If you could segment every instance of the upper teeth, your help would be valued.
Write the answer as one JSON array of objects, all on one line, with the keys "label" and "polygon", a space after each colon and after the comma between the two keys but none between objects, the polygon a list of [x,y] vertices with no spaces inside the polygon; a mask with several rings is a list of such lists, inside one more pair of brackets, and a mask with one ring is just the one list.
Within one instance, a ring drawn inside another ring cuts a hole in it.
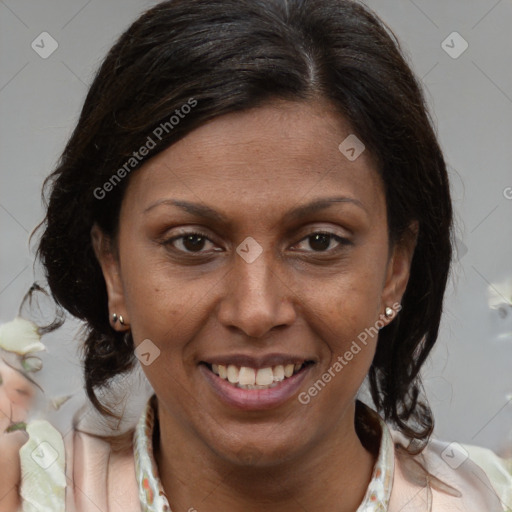
[{"label": "upper teeth", "polygon": [[258,369],[243,366],[242,368],[232,364],[226,366],[222,365],[212,364],[212,369],[214,373],[238,387],[246,387],[248,390],[254,387],[261,388],[273,387],[286,378],[290,377],[302,367],[302,364],[295,364],[292,363],[284,365],[280,365]]}]

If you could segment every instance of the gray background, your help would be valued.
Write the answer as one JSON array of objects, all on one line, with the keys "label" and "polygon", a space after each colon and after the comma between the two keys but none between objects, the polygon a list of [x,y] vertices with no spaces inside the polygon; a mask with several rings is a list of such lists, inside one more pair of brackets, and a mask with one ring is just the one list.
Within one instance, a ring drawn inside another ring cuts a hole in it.
[{"label": "gray background", "polygon": [[[446,307],[437,347],[424,372],[425,387],[436,417],[436,437],[490,447],[502,453],[512,444],[512,167],[512,3],[508,0],[387,0],[367,2],[397,34],[417,75],[422,79],[450,172],[456,217],[458,258],[447,290]],[[111,44],[139,13],[158,2],[135,0],[0,0],[0,323],[15,317],[20,300],[35,278],[41,279],[41,270],[33,265],[35,244],[28,246],[28,235],[44,216],[40,196],[43,178],[52,170],[75,123],[92,76]],[[81,372],[76,350],[77,322],[69,321],[64,328],[42,340],[48,345],[44,369],[38,377],[50,396],[72,392],[81,394]],[[59,43],[56,52],[43,60],[30,44],[46,31]],[[457,31],[468,44],[467,50],[455,59],[445,51],[460,52],[462,41],[449,35]],[[60,422],[68,418],[74,406],[67,404],[61,411]]]}]

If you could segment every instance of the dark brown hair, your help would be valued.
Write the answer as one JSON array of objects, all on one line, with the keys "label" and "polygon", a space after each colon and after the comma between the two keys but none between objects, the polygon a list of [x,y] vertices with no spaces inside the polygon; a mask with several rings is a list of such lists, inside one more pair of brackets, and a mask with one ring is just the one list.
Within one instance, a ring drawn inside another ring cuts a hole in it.
[{"label": "dark brown hair", "polygon": [[[328,101],[348,122],[374,158],[385,187],[390,244],[401,241],[413,219],[419,222],[419,233],[401,313],[380,332],[376,354],[368,376],[375,407],[410,439],[426,442],[433,429],[433,417],[425,400],[421,400],[419,371],[437,339],[445,290],[452,254],[452,207],[445,163],[430,120],[421,88],[411,71],[393,34],[369,9],[358,3],[344,0],[173,0],[162,2],[139,17],[118,40],[103,61],[88,92],[80,117],[55,170],[46,180],[47,212],[38,252],[46,271],[48,283],[55,300],[72,314],[86,322],[87,330],[84,349],[84,366],[87,394],[100,411],[109,412],[95,396],[95,389],[108,384],[113,377],[130,369],[134,362],[132,337],[114,331],[109,323],[105,282],[91,245],[90,230],[94,222],[113,239],[117,231],[120,206],[129,176],[115,183],[103,199],[98,192],[151,136],[157,146],[133,166],[132,173],[149,159],[207,121],[227,113],[256,107],[274,99],[305,101],[321,98]],[[170,127],[168,120],[193,99],[196,103],[192,111]],[[168,128],[156,142],[155,131],[165,122]]]}]

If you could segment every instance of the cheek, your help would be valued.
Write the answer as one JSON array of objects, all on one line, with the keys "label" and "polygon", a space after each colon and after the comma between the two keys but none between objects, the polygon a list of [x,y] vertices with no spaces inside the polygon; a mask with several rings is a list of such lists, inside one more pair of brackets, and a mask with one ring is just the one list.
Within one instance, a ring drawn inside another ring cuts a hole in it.
[{"label": "cheek", "polygon": [[173,376],[180,381],[190,369],[188,364],[191,360],[193,341],[198,337],[198,332],[207,321],[212,292],[218,284],[220,278],[218,272],[205,273],[199,276],[196,269],[193,276],[191,269],[175,267],[149,251],[141,251],[137,254],[134,250],[124,261],[122,271],[123,275],[125,304],[130,321],[133,339],[136,346],[148,338],[158,349],[158,360],[143,369],[154,386]]},{"label": "cheek", "polygon": [[190,285],[182,286],[180,274],[170,269],[170,265],[155,257],[155,251],[142,248],[125,246],[122,253],[121,270],[123,278],[123,290],[124,300],[135,340],[143,339],[169,329],[170,326],[179,324],[186,311],[197,301],[196,297],[197,293]]},{"label": "cheek", "polygon": [[[321,313],[316,316],[315,320],[309,319],[308,323],[316,328],[315,337],[323,342],[319,345],[322,357],[322,362],[308,387],[302,389],[299,399],[300,403],[314,405],[312,410],[324,417],[327,411],[339,410],[340,404],[352,402],[367,375],[375,353],[378,339],[378,330],[375,326],[375,316],[373,312],[378,308],[378,295],[370,287],[353,287],[343,288],[338,286],[330,295],[329,301],[323,293],[318,298],[317,304],[323,303],[325,309],[316,309]],[[337,419],[335,414],[333,420]]]},{"label": "cheek", "polygon": [[349,338],[355,338],[366,328],[374,325],[380,314],[383,271],[378,265],[358,264],[334,276],[327,281],[323,281],[320,286],[310,278],[310,285],[300,294],[307,299],[309,307],[304,309],[314,312],[320,321],[319,325],[324,327],[326,338],[338,337],[338,342],[342,347]]},{"label": "cheek", "polygon": [[182,337],[186,334],[187,326],[194,323],[199,318],[207,300],[208,280],[196,281],[192,283],[182,282],[183,286],[179,286],[180,283],[178,279],[156,273],[152,275],[146,274],[146,279],[130,284],[130,289],[126,294],[126,304],[132,328],[132,332],[135,340],[152,335],[157,336],[162,343],[177,333]]},{"label": "cheek", "polygon": [[367,374],[373,359],[378,339],[380,310],[381,286],[383,270],[378,264],[369,265],[365,260],[365,264],[354,264],[320,286],[314,286],[313,282],[303,291],[303,296],[308,297],[308,305],[304,310],[308,315],[307,322],[315,331],[315,337],[323,342],[321,346],[323,363],[316,376],[318,386],[306,390],[306,398],[316,396],[325,384],[330,389],[319,402],[328,407],[332,406],[332,400],[349,399],[356,393]]}]

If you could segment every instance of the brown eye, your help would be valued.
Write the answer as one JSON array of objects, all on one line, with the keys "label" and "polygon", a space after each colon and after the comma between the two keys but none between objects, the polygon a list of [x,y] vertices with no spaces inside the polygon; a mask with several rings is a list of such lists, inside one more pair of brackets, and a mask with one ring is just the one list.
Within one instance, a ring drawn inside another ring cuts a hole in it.
[{"label": "brown eye", "polygon": [[165,245],[169,245],[181,252],[190,253],[196,253],[209,252],[202,250],[208,242],[213,245],[213,243],[207,236],[202,233],[198,232],[188,232],[190,233],[185,233],[170,239],[165,242]]},{"label": "brown eye", "polygon": [[191,234],[183,237],[183,246],[188,250],[192,252],[199,251],[204,247],[206,239],[202,236],[198,234]]},{"label": "brown eye", "polygon": [[331,252],[330,246],[333,240],[337,242],[338,246],[335,246],[333,250],[337,250],[342,245],[350,245],[353,243],[348,240],[339,236],[329,232],[316,232],[309,235],[302,240],[301,243],[307,240],[309,247],[313,249],[313,251],[305,251],[308,252]]},{"label": "brown eye", "polygon": [[330,245],[331,239],[331,235],[323,233],[318,233],[308,237],[310,245],[315,251],[323,251],[328,249]]}]

